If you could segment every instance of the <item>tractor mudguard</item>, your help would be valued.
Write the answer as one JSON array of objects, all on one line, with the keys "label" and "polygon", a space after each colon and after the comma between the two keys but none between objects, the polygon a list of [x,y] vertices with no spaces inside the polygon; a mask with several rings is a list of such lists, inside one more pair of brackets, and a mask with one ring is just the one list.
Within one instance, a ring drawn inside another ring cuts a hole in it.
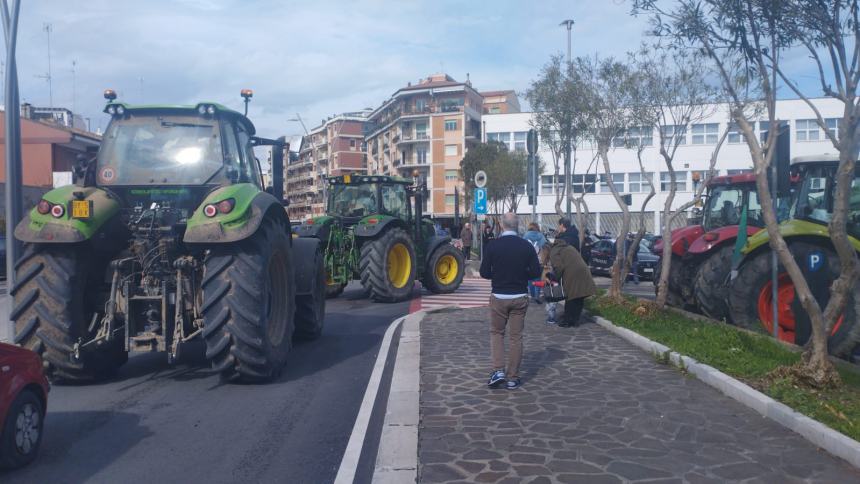
[{"label": "tractor mudguard", "polygon": [[[83,187],[72,185],[49,190],[42,198],[54,205],[60,205],[64,207],[63,216],[55,217],[50,213],[40,214],[35,206],[16,227],[14,234],[17,239],[23,242],[36,243],[72,243],[85,241],[93,237],[119,210],[120,204],[109,192],[95,187]],[[71,200],[84,200],[90,203],[90,216],[86,218],[72,218]]]},{"label": "tractor mudguard", "polygon": [[[779,225],[779,230],[782,236],[787,239],[792,238],[822,238],[827,239],[828,244],[830,237],[828,227],[825,225],[798,219],[791,219]],[[756,251],[769,243],[769,235],[767,230],[762,229],[754,235],[749,238],[742,251],[743,255],[748,255]],[[860,252],[860,240],[853,237],[849,236],[849,240],[856,251]]]},{"label": "tractor mudguard", "polygon": [[428,260],[434,251],[442,244],[449,243],[452,239],[449,235],[439,236],[434,235],[428,239],[425,245],[425,253]]},{"label": "tractor mudguard", "polygon": [[294,228],[294,233],[299,237],[314,237],[326,243],[328,240],[331,226],[335,219],[329,216],[321,216],[308,219],[300,225]]},{"label": "tractor mudguard", "polygon": [[[693,256],[697,256],[711,252],[713,249],[730,241],[733,243],[737,237],[739,226],[735,225],[731,225],[715,229],[706,233],[693,241],[688,250],[688,255]],[[763,228],[752,226],[747,226],[747,236],[751,237]]]},{"label": "tractor mudguard", "polygon": [[[386,215],[379,214],[367,217],[361,220],[354,228],[354,233],[356,237],[373,237],[388,229],[389,225],[396,222],[400,222],[400,219]],[[402,223],[397,224],[402,226]]]},{"label": "tractor mudguard", "polygon": [[315,284],[317,280],[314,273],[317,267],[315,255],[319,248],[321,240],[311,237],[293,239],[292,243],[293,251],[293,255],[292,259],[295,267],[295,275],[296,295],[305,295],[312,294]]},{"label": "tractor mudguard", "polygon": [[[217,189],[210,193],[195,211],[188,223],[183,240],[186,243],[230,243],[245,239],[255,233],[268,211],[273,210],[277,217],[282,217],[285,224],[289,226],[288,217],[280,202],[272,195],[262,191],[253,184],[236,184]],[[232,210],[225,214],[219,213],[212,217],[207,217],[203,212],[205,206],[218,203],[231,198],[234,202]]]},{"label": "tractor mudguard", "polygon": [[[672,231],[670,237],[671,251],[675,256],[683,257],[692,243],[697,239],[703,235],[704,231],[701,225],[693,225],[677,229]],[[663,244],[665,239],[656,242],[652,252],[658,255],[662,255]]]}]

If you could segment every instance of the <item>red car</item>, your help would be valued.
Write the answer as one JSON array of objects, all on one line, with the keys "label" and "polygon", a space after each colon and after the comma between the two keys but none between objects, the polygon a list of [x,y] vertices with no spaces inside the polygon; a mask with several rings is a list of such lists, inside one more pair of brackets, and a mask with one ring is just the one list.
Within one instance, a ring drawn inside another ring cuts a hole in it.
[{"label": "red car", "polygon": [[29,350],[0,342],[0,468],[16,468],[28,464],[37,456],[42,438],[49,386],[48,381],[44,373],[41,358],[35,353]]}]

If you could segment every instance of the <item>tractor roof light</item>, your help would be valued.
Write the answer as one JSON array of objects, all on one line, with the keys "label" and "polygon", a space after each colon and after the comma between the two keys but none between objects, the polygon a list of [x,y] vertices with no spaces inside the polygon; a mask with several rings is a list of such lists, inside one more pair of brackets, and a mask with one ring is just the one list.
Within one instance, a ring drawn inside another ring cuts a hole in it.
[{"label": "tractor roof light", "polygon": [[121,105],[120,105],[116,107],[116,114],[121,116],[125,114],[125,108]]},{"label": "tractor roof light", "polygon": [[109,100],[107,101],[111,101],[116,100],[117,96],[116,92],[112,89],[105,89],[103,94],[105,99]]},{"label": "tractor roof light", "polygon": [[215,109],[214,105],[208,105],[206,109],[207,114],[214,115],[215,113]]},{"label": "tractor roof light", "polygon": [[112,105],[110,105],[106,108],[106,112],[111,115],[113,115],[117,114],[117,110],[116,106]]},{"label": "tractor roof light", "polygon": [[253,97],[253,90],[249,89],[242,89],[240,92],[241,97],[245,99],[249,99],[249,98]]}]

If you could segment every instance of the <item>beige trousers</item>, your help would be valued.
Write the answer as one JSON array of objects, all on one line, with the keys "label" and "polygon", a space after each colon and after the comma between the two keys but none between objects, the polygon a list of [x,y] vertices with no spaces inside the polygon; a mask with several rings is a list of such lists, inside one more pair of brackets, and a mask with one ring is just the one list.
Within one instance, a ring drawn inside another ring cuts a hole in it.
[{"label": "beige trousers", "polygon": [[505,368],[505,355],[504,338],[506,330],[509,331],[508,365],[506,369],[506,375],[508,379],[518,378],[523,351],[522,342],[522,336],[525,316],[529,303],[528,297],[521,297],[514,299],[499,299],[491,295],[489,307],[490,317],[490,336],[492,365],[494,370]]}]

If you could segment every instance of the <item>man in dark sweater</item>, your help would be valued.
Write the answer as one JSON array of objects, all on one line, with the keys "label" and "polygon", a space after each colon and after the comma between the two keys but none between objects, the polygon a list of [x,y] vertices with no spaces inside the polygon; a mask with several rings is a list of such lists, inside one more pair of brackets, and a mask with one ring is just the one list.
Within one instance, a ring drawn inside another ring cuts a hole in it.
[{"label": "man in dark sweater", "polygon": [[559,220],[558,224],[560,231],[556,237],[566,241],[571,246],[579,251],[580,249],[579,232],[576,226],[566,217]]},{"label": "man in dark sweater", "polygon": [[[503,214],[501,223],[503,231],[498,238],[489,243],[485,250],[480,269],[481,277],[491,280],[492,293],[489,301],[490,323],[490,339],[493,370],[488,385],[494,388],[504,384],[509,390],[520,387],[519,369],[522,358],[522,335],[526,311],[529,304],[528,295],[528,281],[541,277],[541,268],[534,247],[517,234],[518,220],[516,215],[512,213]],[[510,333],[510,342],[507,371],[504,366],[504,336],[507,328]]]}]

